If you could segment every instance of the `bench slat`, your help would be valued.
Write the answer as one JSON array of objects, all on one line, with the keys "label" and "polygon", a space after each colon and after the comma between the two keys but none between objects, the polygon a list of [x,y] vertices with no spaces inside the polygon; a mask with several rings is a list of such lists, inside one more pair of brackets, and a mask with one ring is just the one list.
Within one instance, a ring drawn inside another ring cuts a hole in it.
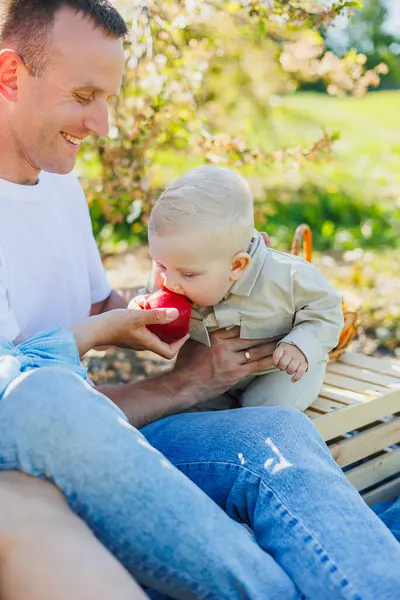
[{"label": "bench slat", "polygon": [[390,388],[400,387],[400,380],[391,376],[377,373],[373,371],[360,367],[337,363],[333,363],[328,372],[350,377],[356,380],[363,381]]},{"label": "bench slat", "polygon": [[319,409],[323,414],[331,412],[337,410],[341,410],[344,406],[344,405],[334,400],[329,399],[321,397],[318,397],[316,401],[312,405],[314,409]]},{"label": "bench slat", "polygon": [[[396,377],[400,379],[400,366],[399,362],[396,362],[379,358],[367,356],[359,353],[351,352],[345,352],[340,359],[340,363],[368,369],[375,372]],[[330,368],[330,364],[328,368]]]},{"label": "bench slat", "polygon": [[[347,406],[342,409],[334,411],[328,414],[321,415],[315,418],[314,422],[321,435],[325,441],[332,439],[359,428],[384,417],[400,411],[400,390],[395,390],[383,396],[371,399],[368,403]],[[309,409],[311,411],[312,405]]]},{"label": "bench slat", "polygon": [[364,394],[369,396],[376,397],[384,394],[388,392],[387,388],[379,385],[353,379],[353,378],[342,375],[338,375],[334,373],[327,371],[324,381],[330,385],[349,390],[356,392],[360,392]]},{"label": "bench slat", "polygon": [[362,394],[348,390],[345,390],[341,388],[334,387],[324,384],[318,397],[323,397],[329,399],[335,400],[343,404],[344,406],[356,403],[368,401],[370,398]]},{"label": "bench slat", "polygon": [[334,459],[342,467],[346,466],[364,458],[393,444],[400,442],[400,416],[387,423],[378,425],[349,438],[330,445],[330,450]]},{"label": "bench slat", "polygon": [[304,415],[305,413],[309,418],[313,420],[321,416],[321,413],[314,410],[310,407],[310,408],[304,411]]},{"label": "bench slat", "polygon": [[370,460],[365,463],[347,471],[346,475],[349,480],[359,491],[376,484],[396,474],[400,474],[400,449],[388,451],[382,455]]}]

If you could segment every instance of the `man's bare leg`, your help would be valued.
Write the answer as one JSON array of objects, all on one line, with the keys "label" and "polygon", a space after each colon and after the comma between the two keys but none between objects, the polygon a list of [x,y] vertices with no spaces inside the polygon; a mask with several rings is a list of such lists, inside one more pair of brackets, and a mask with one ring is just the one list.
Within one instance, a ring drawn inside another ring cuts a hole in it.
[{"label": "man's bare leg", "polygon": [[83,522],[71,512],[62,494],[50,483],[20,473],[4,472],[0,474],[0,599],[5,600],[120,600],[145,600],[145,594],[114,557],[102,546]]}]

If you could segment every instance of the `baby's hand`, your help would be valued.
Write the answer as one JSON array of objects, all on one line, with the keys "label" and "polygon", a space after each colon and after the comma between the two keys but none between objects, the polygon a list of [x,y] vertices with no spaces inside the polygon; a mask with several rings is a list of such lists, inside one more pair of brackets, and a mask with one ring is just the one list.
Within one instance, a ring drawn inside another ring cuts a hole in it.
[{"label": "baby's hand", "polygon": [[308,369],[308,362],[304,354],[297,346],[282,342],[277,347],[273,354],[272,358],[274,366],[278,367],[282,371],[286,371],[289,375],[293,375],[292,380],[293,383],[298,382]]},{"label": "baby's hand", "polygon": [[146,294],[142,295],[139,295],[130,300],[128,307],[130,309],[140,309],[144,308],[144,304],[147,298],[150,294]]}]

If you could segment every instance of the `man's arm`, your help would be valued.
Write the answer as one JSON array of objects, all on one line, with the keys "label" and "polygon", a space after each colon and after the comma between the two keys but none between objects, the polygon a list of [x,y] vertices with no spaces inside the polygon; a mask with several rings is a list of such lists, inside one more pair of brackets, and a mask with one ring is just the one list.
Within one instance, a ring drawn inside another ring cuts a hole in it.
[{"label": "man's arm", "polygon": [[[237,329],[217,331],[211,334],[211,349],[196,342],[190,341],[180,350],[176,364],[173,370],[155,377],[119,386],[98,386],[98,390],[110,398],[127,416],[130,422],[138,428],[159,419],[185,410],[213,397],[220,395],[247,376],[272,367],[272,355],[277,343],[267,343],[262,340],[243,340],[239,338]],[[244,352],[250,352],[251,360],[247,363]]]},{"label": "man's arm", "polygon": [[114,290],[112,290],[110,295],[104,300],[93,304],[91,308],[90,316],[95,316],[109,311],[114,309],[127,308],[128,302],[121,293]]},{"label": "man's arm", "polygon": [[97,390],[105,395],[121,409],[127,416],[131,424],[138,428],[167,416],[181,412],[195,405],[200,401],[198,388],[182,381],[179,374],[173,370],[153,377],[129,384],[97,386]]}]

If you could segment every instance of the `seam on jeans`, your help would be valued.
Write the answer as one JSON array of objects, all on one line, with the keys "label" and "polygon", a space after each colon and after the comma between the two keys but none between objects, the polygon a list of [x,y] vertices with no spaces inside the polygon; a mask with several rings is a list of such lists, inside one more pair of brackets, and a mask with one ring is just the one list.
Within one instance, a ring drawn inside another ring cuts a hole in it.
[{"label": "seam on jeans", "polygon": [[237,468],[246,471],[259,479],[264,488],[274,497],[285,511],[302,527],[308,535],[304,540],[305,544],[313,542],[319,546],[321,550],[319,554],[320,562],[322,562],[324,552],[326,559],[326,570],[332,574],[335,572],[342,578],[343,585],[339,587],[343,591],[346,587],[350,593],[349,600],[362,600],[358,593],[345,574],[331,558],[323,545],[318,538],[314,535],[306,524],[293,513],[281,499],[279,495],[269,486],[265,482],[260,474],[253,470],[243,465],[235,463],[231,461],[188,461],[184,463],[173,463],[178,469],[180,466],[203,465],[207,464],[212,465],[218,464]]},{"label": "seam on jeans", "polygon": [[[328,575],[332,575],[336,572],[341,579],[341,583],[340,587],[342,591],[346,588],[351,595],[351,600],[362,600],[358,593],[345,574],[339,567],[335,561],[330,557],[325,547],[305,523],[303,520],[293,513],[281,499],[279,495],[259,476],[261,485],[276,499],[280,506],[285,511],[297,522],[308,534],[304,541],[305,544],[312,542],[318,545],[322,552],[318,552],[318,548],[314,548],[315,553],[319,555],[320,562],[325,569]],[[326,567],[322,563],[326,562]],[[322,560],[326,557],[326,560]]]}]

